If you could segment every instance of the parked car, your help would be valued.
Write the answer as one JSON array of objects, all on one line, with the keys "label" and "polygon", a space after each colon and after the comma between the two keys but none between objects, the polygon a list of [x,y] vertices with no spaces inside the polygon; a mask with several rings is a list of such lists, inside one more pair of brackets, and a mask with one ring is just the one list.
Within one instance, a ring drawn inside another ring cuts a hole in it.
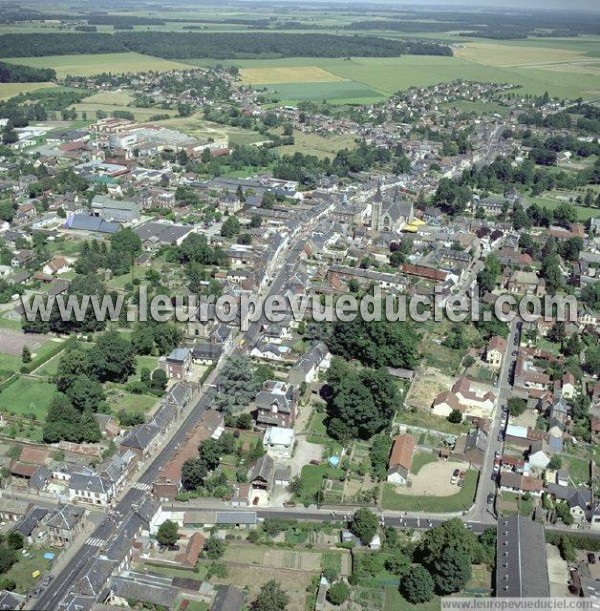
[{"label": "parked car", "polygon": [[172,544],[174,545],[169,546],[169,550],[174,551],[180,551],[180,546],[176,544]]},{"label": "parked car", "polygon": [[316,460],[317,459],[312,459],[309,464],[313,465],[318,466],[320,465],[320,461]]},{"label": "parked car", "polygon": [[498,436],[498,440],[499,442],[503,442],[504,440],[504,433],[501,431]]},{"label": "parked car", "polygon": [[596,558],[594,553],[589,552],[587,555],[587,559],[589,564],[595,564],[596,562]]},{"label": "parked car", "polygon": [[44,577],[42,581],[42,585],[46,586],[49,585],[52,580],[53,580],[54,576],[49,574]]},{"label": "parked car", "polygon": [[456,484],[459,478],[460,472],[460,471],[458,468],[454,470],[454,471],[451,478],[451,484]]},{"label": "parked car", "polygon": [[493,493],[489,493],[487,496],[487,504],[493,504],[494,500],[494,495]]},{"label": "parked car", "polygon": [[463,487],[465,483],[465,480],[461,478],[462,479],[459,479],[457,483],[458,487]]}]

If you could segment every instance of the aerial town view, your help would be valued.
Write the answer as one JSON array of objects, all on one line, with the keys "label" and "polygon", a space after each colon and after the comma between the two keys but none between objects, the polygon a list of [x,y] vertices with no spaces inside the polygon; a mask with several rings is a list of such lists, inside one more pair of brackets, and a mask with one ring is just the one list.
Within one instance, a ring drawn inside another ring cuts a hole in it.
[{"label": "aerial town view", "polygon": [[600,2],[596,0],[114,0],[0,0],[0,610],[56,611],[436,611],[446,609],[525,609],[532,600],[542,609],[600,608]]}]

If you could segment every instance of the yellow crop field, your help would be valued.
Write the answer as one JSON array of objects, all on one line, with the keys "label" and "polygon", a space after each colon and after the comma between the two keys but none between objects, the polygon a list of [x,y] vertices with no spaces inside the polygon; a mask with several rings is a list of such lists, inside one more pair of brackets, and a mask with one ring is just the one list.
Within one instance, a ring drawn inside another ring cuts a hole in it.
[{"label": "yellow crop field", "polygon": [[240,69],[240,74],[243,82],[250,84],[272,84],[295,83],[326,82],[336,82],[343,81],[344,79],[326,70],[317,66],[304,66],[300,67],[288,66],[279,67],[271,66],[267,67],[245,68]]},{"label": "yellow crop field", "polygon": [[33,82],[29,83],[4,83],[0,84],[0,100],[6,100],[22,93],[24,94],[41,89],[53,87],[56,87],[56,84],[49,82]]},{"label": "yellow crop field", "polygon": [[454,55],[459,58],[481,64],[502,67],[535,66],[542,66],[546,64],[566,63],[585,58],[584,53],[574,50],[558,48],[495,44],[475,42],[476,43],[467,43],[463,46],[454,49]]}]

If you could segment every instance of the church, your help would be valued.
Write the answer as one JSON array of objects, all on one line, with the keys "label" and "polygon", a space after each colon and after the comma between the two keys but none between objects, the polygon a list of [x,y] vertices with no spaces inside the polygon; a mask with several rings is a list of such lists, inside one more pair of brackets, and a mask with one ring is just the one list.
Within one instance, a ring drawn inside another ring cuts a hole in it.
[{"label": "church", "polygon": [[414,210],[412,202],[399,196],[398,190],[396,189],[392,198],[384,197],[379,187],[372,201],[371,222],[371,228],[374,230],[388,232],[398,232],[402,230],[404,226],[410,223],[414,220]]}]

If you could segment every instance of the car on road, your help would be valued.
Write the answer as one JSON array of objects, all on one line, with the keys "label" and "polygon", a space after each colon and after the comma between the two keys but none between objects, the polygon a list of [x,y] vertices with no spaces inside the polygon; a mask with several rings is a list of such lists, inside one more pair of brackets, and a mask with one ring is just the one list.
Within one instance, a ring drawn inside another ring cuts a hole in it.
[{"label": "car on road", "polygon": [[493,493],[489,493],[487,496],[487,504],[493,504],[494,500],[494,495]]},{"label": "car on road", "polygon": [[595,564],[596,562],[596,558],[594,553],[589,552],[587,555],[587,559],[589,564]]},{"label": "car on road", "polygon": [[50,584],[54,577],[53,575],[47,575],[43,578],[42,583],[42,585],[46,586]]}]

